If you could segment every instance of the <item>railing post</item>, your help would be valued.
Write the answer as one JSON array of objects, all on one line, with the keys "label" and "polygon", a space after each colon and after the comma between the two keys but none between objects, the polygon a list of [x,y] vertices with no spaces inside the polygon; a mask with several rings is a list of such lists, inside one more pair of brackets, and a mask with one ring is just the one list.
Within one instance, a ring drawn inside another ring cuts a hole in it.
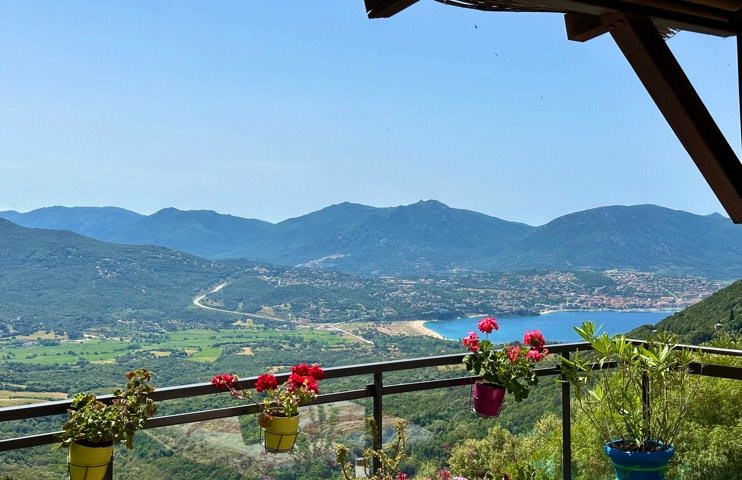
[{"label": "railing post", "polygon": [[113,464],[114,460],[113,455],[111,459],[112,460],[110,460],[105,474],[103,480],[113,480]]},{"label": "railing post", "polygon": [[[374,372],[374,379],[373,412],[373,417],[376,427],[373,432],[372,447],[375,450],[379,450],[382,448],[383,414],[382,406],[383,394],[383,387],[382,372]],[[372,460],[372,476],[381,466],[377,458],[375,456]]]},{"label": "railing post", "polygon": [[[571,463],[572,457],[571,446],[571,399],[570,384],[564,381],[562,384],[562,444],[563,442],[562,454],[563,480],[572,480]],[[569,359],[569,353],[565,351],[562,355],[565,359]]]}]

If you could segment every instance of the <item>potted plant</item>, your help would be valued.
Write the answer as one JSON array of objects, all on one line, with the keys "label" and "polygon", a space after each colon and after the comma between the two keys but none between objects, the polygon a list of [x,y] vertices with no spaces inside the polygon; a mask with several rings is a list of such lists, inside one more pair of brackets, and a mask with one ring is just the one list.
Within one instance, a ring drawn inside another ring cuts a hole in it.
[{"label": "potted plant", "polygon": [[70,480],[101,480],[105,474],[112,456],[113,446],[123,440],[128,448],[133,448],[133,439],[135,431],[143,428],[146,420],[156,412],[155,402],[148,396],[155,388],[150,385],[151,373],[145,369],[139,369],[126,373],[127,384],[125,390],[116,389],[113,394],[114,398],[105,403],[99,400],[91,393],[79,393],[75,395],[68,410],[68,419],[63,426],[62,445],[68,447],[68,464]]},{"label": "potted plant", "polygon": [[586,355],[576,351],[572,359],[561,358],[562,381],[570,383],[574,388],[575,403],[587,417],[605,441],[604,450],[613,463],[618,480],[664,480],[667,465],[674,454],[674,443],[690,404],[693,388],[689,366],[692,358],[691,352],[675,348],[674,337],[662,332],[658,337],[643,344],[635,344],[622,335],[610,337],[605,333],[598,335],[593,324],[588,322],[574,329],[592,348],[594,353]]},{"label": "potted plant", "polygon": [[496,349],[494,343],[487,338],[491,332],[500,329],[494,317],[487,317],[478,322],[478,330],[486,335],[482,341],[477,333],[471,332],[463,339],[463,343],[471,353],[465,357],[463,361],[467,370],[474,375],[482,377],[474,383],[472,390],[472,408],[475,413],[487,417],[498,416],[502,407],[506,391],[512,394],[518,403],[527,397],[531,386],[536,385],[538,381],[534,369],[535,364],[543,360],[548,353],[543,336],[539,330],[525,332],[523,346],[514,344],[502,349]]},{"label": "potted plant", "polygon": [[324,372],[317,364],[309,365],[303,363],[292,367],[288,380],[279,386],[276,377],[271,374],[262,374],[257,378],[255,386],[256,393],[266,394],[260,403],[255,400],[248,391],[237,389],[238,377],[234,374],[218,374],[210,381],[218,390],[229,390],[232,396],[241,400],[247,399],[260,406],[261,411],[257,418],[264,438],[263,442],[265,450],[274,453],[288,452],[292,450],[298,433],[299,418],[298,413],[299,405],[313,400],[319,393],[317,382],[324,378]]}]

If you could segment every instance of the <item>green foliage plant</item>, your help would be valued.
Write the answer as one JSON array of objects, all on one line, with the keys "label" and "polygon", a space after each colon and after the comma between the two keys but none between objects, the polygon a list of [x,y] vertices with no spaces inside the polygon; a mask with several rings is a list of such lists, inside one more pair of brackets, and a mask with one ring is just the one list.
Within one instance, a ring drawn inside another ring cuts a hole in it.
[{"label": "green foliage plant", "polygon": [[93,393],[79,393],[74,397],[68,413],[68,419],[63,426],[62,445],[67,447],[71,442],[90,447],[108,446],[124,441],[128,449],[133,448],[133,439],[135,431],[143,428],[147,419],[156,413],[156,404],[148,395],[155,390],[150,383],[152,375],[147,369],[139,369],[126,373],[127,384],[125,389],[116,389],[113,394],[114,398],[108,403],[100,402]]},{"label": "green foliage plant", "polygon": [[[666,332],[659,333],[657,337],[642,344],[636,344],[622,335],[610,337],[605,333],[598,335],[593,324],[587,321],[580,327],[575,327],[575,331],[592,346],[593,352],[586,355],[576,351],[571,360],[563,357],[560,366],[562,374],[560,381],[570,383],[574,388],[575,403],[588,418],[605,442],[610,442],[614,448],[630,451],[658,451],[673,445],[690,408],[695,383],[691,381],[690,364],[693,355],[690,351],[676,348],[674,337]],[[649,408],[645,408],[642,395],[644,385],[649,393]]]},{"label": "green foliage plant", "polygon": [[496,348],[494,344],[488,337],[492,330],[499,329],[495,319],[487,316],[478,323],[478,329],[485,334],[485,339],[481,341],[477,333],[471,332],[463,339],[463,343],[471,353],[465,357],[463,361],[467,370],[474,375],[481,376],[482,382],[495,386],[505,387],[508,392],[514,395],[515,400],[519,402],[528,397],[530,388],[538,383],[535,371],[535,365],[546,357],[548,349],[544,348],[545,342],[544,338],[540,331],[528,331],[524,336],[523,346],[514,344],[502,349]]},{"label": "green foliage plant", "polygon": [[[398,421],[395,425],[395,437],[391,445],[387,448],[375,449],[367,448],[362,455],[365,460],[365,473],[367,477],[373,480],[395,480],[401,477],[406,479],[406,475],[399,473],[399,465],[406,456],[407,440],[406,425],[404,421]],[[344,479],[349,480],[355,479],[354,464],[348,459],[349,455],[349,450],[345,445],[341,444],[336,447],[336,457]],[[373,418],[367,418],[367,426],[373,437],[378,428]],[[376,471],[370,476],[368,476],[368,466],[373,465],[374,460],[378,466]]]},{"label": "green foliage plant", "polygon": [[492,426],[485,437],[480,439],[470,438],[454,446],[448,460],[451,470],[469,479],[500,480],[504,478],[511,480],[558,480],[561,476],[561,447],[560,420],[552,414],[547,414],[539,419],[530,433],[521,435],[514,435],[500,425]]}]

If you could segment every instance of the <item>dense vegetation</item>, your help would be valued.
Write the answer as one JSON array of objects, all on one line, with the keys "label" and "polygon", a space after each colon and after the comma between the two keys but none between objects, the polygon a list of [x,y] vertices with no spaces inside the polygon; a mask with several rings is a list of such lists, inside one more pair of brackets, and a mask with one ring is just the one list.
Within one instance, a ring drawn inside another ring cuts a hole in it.
[{"label": "dense vegetation", "polygon": [[[121,373],[136,366],[155,370],[157,386],[207,381],[215,373],[231,370],[244,376],[257,374],[278,365],[279,369],[301,361],[317,361],[326,366],[463,351],[456,343],[418,337],[392,337],[375,333],[373,347],[318,332],[309,332],[290,326],[268,329],[256,324],[246,324],[239,329],[214,331],[188,338],[187,332],[149,336],[132,342],[130,349],[109,351],[105,360],[93,351],[82,350],[60,364],[49,362],[30,363],[0,358],[4,375],[0,389],[20,394],[36,391],[40,396],[55,390],[69,396],[72,392],[94,390],[101,393],[120,382]],[[411,440],[408,457],[401,466],[409,474],[431,473],[445,467],[466,475],[474,470],[499,472],[525,465],[540,472],[540,479],[556,478],[561,467],[559,426],[560,390],[553,378],[543,378],[524,403],[507,402],[499,420],[484,420],[469,414],[469,388],[462,387],[384,397],[384,409],[391,427],[394,418],[407,418]],[[116,479],[151,478],[270,478],[274,480],[309,480],[337,478],[338,469],[333,456],[334,442],[343,442],[358,452],[364,446],[363,418],[371,413],[369,401],[305,408],[307,422],[295,453],[288,457],[262,454],[257,444],[258,430],[252,417],[142,431],[138,449],[117,452]],[[689,425],[679,442],[679,461],[673,472],[683,480],[730,478],[727,472],[742,468],[737,462],[742,446],[735,440],[742,431],[736,413],[736,402],[742,392],[742,382],[704,378],[699,385],[699,400],[689,416]],[[64,470],[64,452],[47,446],[0,455],[0,474],[12,475],[19,480],[59,478]],[[606,461],[586,419],[574,413],[574,479],[599,480],[612,478]],[[161,415],[235,404],[225,393],[181,401],[161,402]],[[0,437],[6,437],[59,429],[61,417],[0,423]],[[466,374],[461,367],[389,374],[384,378],[387,384]],[[372,382],[371,378],[324,380],[323,392],[350,390]],[[716,345],[739,347],[739,341],[728,335],[716,337]],[[708,302],[707,308],[717,308],[716,299],[726,300],[727,289]],[[209,342],[219,347],[199,358],[192,349],[210,350]],[[156,347],[171,355],[146,354]]]},{"label": "dense vegetation", "polygon": [[739,280],[702,301],[670,316],[654,326],[650,325],[641,327],[631,332],[630,336],[638,338],[644,338],[654,330],[668,330],[680,336],[681,341],[692,344],[698,344],[709,341],[718,333],[735,333],[742,332],[742,280]]}]

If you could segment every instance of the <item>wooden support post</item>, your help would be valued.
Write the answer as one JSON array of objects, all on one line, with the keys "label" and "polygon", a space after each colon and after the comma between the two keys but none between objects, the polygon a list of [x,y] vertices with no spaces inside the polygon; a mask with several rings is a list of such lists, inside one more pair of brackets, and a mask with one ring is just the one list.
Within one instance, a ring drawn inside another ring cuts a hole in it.
[{"label": "wooden support post", "polygon": [[728,142],[718,127],[650,18],[620,13],[615,13],[600,17],[643,84],[727,212],[735,223],[742,223],[742,165]]}]

